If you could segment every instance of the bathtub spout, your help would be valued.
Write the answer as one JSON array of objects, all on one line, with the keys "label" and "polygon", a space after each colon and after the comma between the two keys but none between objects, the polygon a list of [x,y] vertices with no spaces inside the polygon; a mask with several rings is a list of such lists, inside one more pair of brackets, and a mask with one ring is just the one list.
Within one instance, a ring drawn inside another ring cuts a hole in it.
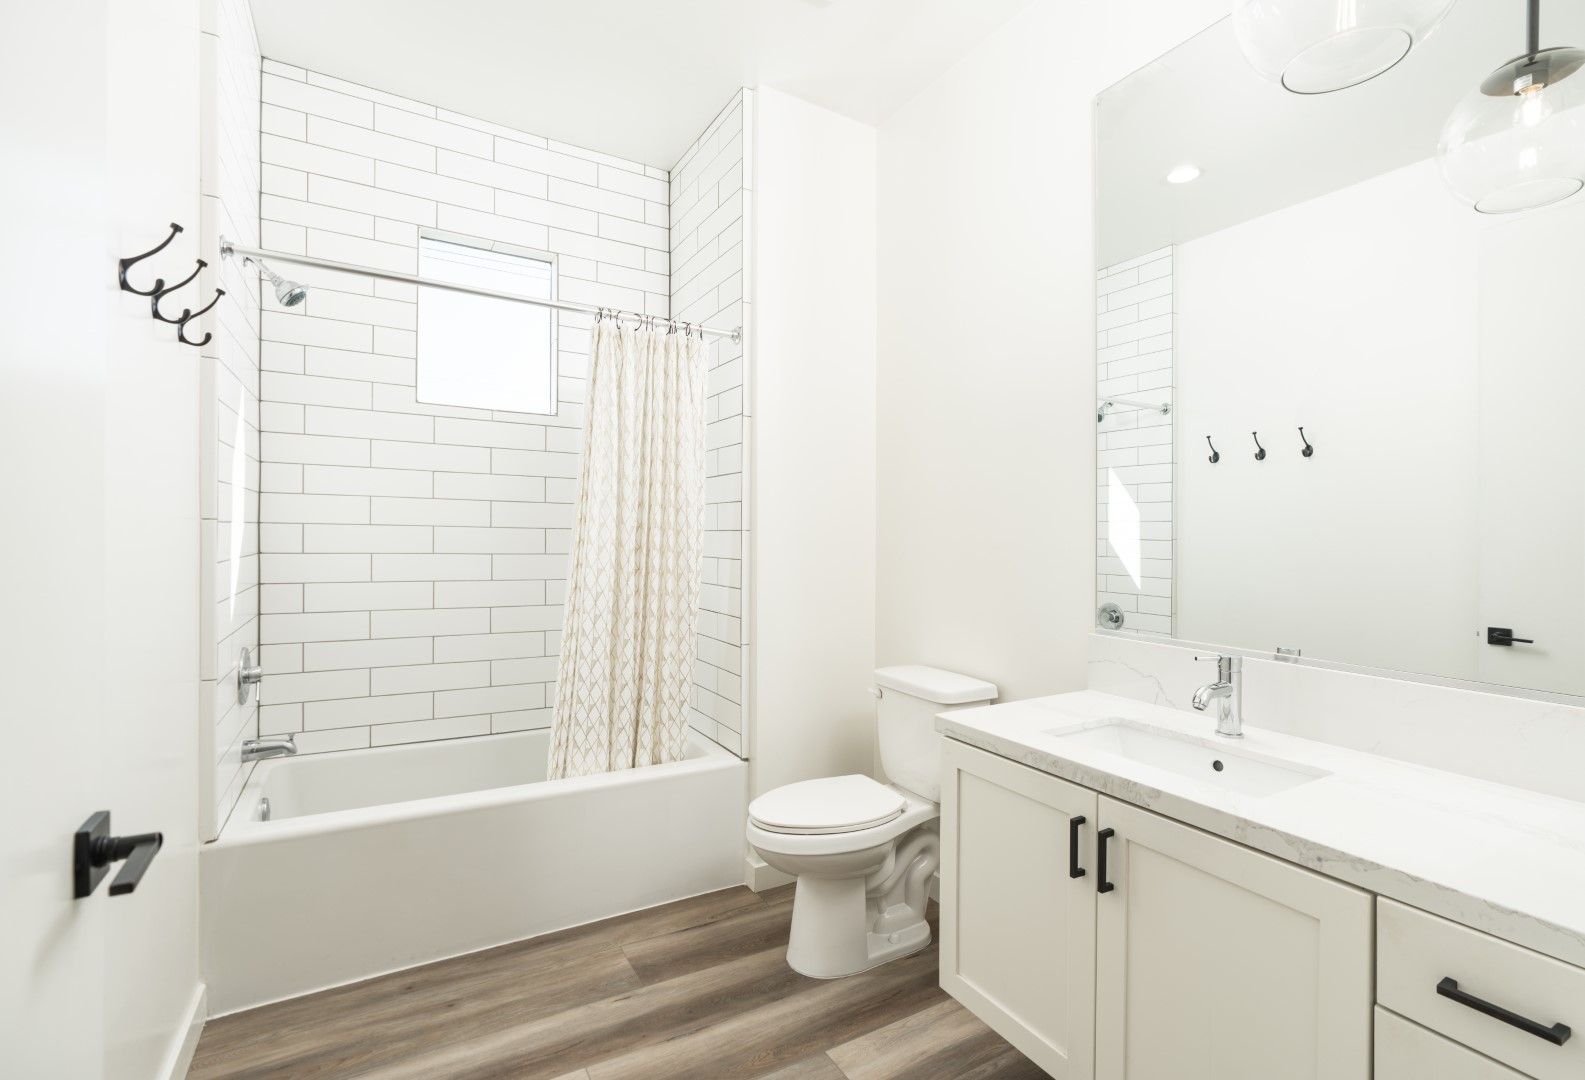
[{"label": "bathtub spout", "polygon": [[276,739],[245,739],[241,746],[241,762],[245,764],[250,762],[268,758],[296,755],[298,751],[295,742],[295,734]]}]

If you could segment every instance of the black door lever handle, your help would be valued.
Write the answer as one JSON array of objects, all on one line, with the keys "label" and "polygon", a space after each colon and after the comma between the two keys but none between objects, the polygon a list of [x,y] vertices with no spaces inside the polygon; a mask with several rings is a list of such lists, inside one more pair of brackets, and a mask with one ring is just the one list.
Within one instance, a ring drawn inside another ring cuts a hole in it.
[{"label": "black door lever handle", "polygon": [[163,835],[159,832],[118,837],[110,835],[110,815],[108,811],[99,811],[90,816],[74,835],[73,858],[74,898],[80,899],[91,895],[106,875],[112,862],[126,861],[110,885],[110,895],[115,896],[133,892],[163,844]]},{"label": "black door lever handle", "polygon": [[1512,628],[1488,627],[1487,632],[1487,645],[1509,647],[1515,644],[1535,644],[1533,639],[1515,637]]}]

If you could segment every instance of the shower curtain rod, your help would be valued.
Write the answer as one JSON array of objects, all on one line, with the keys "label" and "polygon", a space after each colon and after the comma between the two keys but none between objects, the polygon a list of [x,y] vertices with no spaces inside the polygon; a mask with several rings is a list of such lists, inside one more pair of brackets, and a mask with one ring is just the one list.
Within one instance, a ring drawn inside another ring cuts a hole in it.
[{"label": "shower curtain rod", "polygon": [[[387,280],[472,294],[560,310],[595,315],[604,310],[635,319],[648,318],[639,314],[565,301],[531,298],[509,293],[438,281],[419,276],[319,258],[240,246],[222,238],[220,242],[221,257],[245,256],[318,267]],[[708,326],[695,326],[702,334],[742,342],[742,328],[726,329]],[[657,321],[671,321],[657,317]]]}]

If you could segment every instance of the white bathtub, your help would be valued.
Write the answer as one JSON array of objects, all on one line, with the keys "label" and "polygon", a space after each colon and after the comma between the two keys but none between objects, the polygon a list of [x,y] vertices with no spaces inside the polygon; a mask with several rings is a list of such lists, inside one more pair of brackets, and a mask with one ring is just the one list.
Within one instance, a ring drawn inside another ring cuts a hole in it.
[{"label": "white bathtub", "polygon": [[[266,761],[256,767],[220,837],[201,849],[203,966],[214,1016],[737,884],[742,880],[747,764],[694,734],[685,761],[593,777],[546,781],[548,732],[538,731]],[[270,820],[260,819],[267,798]]]}]

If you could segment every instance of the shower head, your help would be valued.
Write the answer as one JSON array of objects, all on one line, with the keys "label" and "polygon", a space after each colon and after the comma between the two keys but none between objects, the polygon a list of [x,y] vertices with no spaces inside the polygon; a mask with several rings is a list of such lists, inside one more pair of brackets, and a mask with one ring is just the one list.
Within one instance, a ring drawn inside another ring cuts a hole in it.
[{"label": "shower head", "polygon": [[[281,301],[282,308],[294,308],[307,299],[307,285],[285,279],[252,255],[243,255],[243,266],[253,262],[265,278],[276,290],[276,300]],[[220,243],[220,255],[231,255],[231,244],[223,239]]]},{"label": "shower head", "polygon": [[260,260],[246,255],[243,263],[253,263],[274,288],[277,299],[285,307],[297,306],[306,299],[308,291],[302,284],[284,278],[272,270]]},{"label": "shower head", "polygon": [[274,286],[278,300],[285,307],[294,306],[306,300],[308,289],[300,283],[284,279],[273,273],[269,273],[269,278]]}]

